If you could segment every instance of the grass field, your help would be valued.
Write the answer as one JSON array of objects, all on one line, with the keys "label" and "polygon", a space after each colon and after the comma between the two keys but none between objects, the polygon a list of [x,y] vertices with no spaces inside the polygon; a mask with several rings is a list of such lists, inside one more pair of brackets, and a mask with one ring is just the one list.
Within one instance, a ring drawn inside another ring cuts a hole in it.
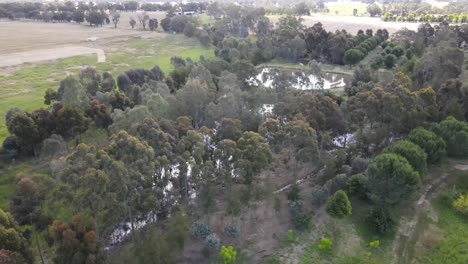
[{"label": "grass field", "polygon": [[171,35],[161,34],[161,37],[154,39],[133,39],[110,42],[105,48],[107,60],[105,63],[96,63],[96,56],[79,56],[36,65],[25,65],[14,68],[0,69],[0,143],[8,134],[4,119],[6,112],[13,107],[17,107],[23,110],[28,111],[44,107],[43,100],[44,91],[48,88],[58,89],[59,82],[68,74],[77,74],[84,66],[94,66],[100,71],[110,71],[114,77],[128,69],[139,68],[149,69],[158,64],[165,73],[171,71],[170,57],[175,56],[197,60],[201,55],[208,58],[214,56],[212,49],[204,48],[196,39],[178,35]]}]

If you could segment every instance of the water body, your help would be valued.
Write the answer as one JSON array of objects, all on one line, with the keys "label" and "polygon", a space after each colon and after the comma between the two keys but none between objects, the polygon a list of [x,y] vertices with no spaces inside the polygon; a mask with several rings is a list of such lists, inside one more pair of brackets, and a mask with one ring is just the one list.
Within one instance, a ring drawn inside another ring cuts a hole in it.
[{"label": "water body", "polygon": [[287,70],[271,68],[263,68],[260,73],[247,80],[252,85],[261,85],[268,88],[274,88],[281,85],[290,87],[301,90],[309,90],[332,89],[344,88],[347,82],[349,82],[350,76],[341,74],[331,73],[322,73],[322,77],[320,77],[305,71]]}]

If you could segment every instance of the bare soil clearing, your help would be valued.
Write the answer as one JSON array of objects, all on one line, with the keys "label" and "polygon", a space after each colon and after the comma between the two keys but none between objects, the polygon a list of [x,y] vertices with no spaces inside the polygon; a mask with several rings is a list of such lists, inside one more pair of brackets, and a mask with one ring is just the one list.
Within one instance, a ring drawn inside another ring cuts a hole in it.
[{"label": "bare soil clearing", "polygon": [[[303,24],[310,27],[319,22],[322,23],[323,27],[328,31],[333,31],[340,30],[344,29],[350,33],[355,34],[360,30],[372,29],[374,32],[379,29],[387,29],[390,34],[394,33],[404,27],[411,30],[416,30],[420,23],[402,22],[383,22],[380,18],[374,17],[365,17],[343,16],[334,16],[322,15],[318,14],[313,16],[302,16]],[[275,23],[278,22],[279,17],[272,17],[271,21]]]},{"label": "bare soil clearing", "polygon": [[0,21],[0,54],[23,51],[28,51],[36,49],[41,49],[70,44],[80,44],[87,43],[87,39],[96,37],[99,41],[105,39],[127,36],[137,36],[142,34],[142,31],[123,29],[119,28],[115,29],[109,26],[99,27],[91,27],[84,25],[69,23],[55,23],[31,22],[9,21]]},{"label": "bare soil clearing", "polygon": [[96,54],[97,56],[97,62],[106,62],[105,52],[101,49],[78,46],[68,46],[66,47],[60,47],[48,49],[40,49],[29,51],[19,52],[0,55],[0,67],[16,66],[25,63],[34,63],[39,62],[59,59],[83,55]]}]

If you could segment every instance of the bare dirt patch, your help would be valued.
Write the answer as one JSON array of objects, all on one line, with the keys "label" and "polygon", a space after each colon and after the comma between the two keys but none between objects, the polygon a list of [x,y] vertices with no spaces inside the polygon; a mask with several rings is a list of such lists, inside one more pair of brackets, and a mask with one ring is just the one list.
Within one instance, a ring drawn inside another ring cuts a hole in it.
[{"label": "bare dirt patch", "polygon": [[[404,27],[405,27],[411,30],[416,30],[419,24],[420,23],[400,22],[383,22],[380,18],[372,17],[365,17],[343,16],[335,16],[319,15],[320,14],[312,16],[303,16],[303,24],[310,27],[319,22],[322,23],[323,27],[328,31],[333,31],[345,29],[350,33],[355,34],[360,30],[372,29],[374,32],[379,29],[387,29],[390,34],[394,33]],[[271,21],[275,23],[278,21],[278,18],[272,18]]]},{"label": "bare dirt patch", "polygon": [[142,33],[136,30],[118,29],[114,29],[108,26],[98,28],[75,24],[67,23],[54,23],[7,21],[0,21],[0,53],[6,54],[7,53],[40,49],[69,44],[84,44],[88,38],[98,37],[97,42],[107,39],[122,36],[132,36],[139,35]]},{"label": "bare dirt patch", "polygon": [[[131,16],[136,19],[136,13],[126,12],[122,12],[118,27],[115,29],[113,24],[105,25],[101,27],[91,27],[85,23],[80,24],[72,23],[49,23],[34,21],[16,21],[0,20],[0,54],[7,54],[13,52],[28,51],[36,49],[43,49],[57,46],[70,45],[70,44],[84,46],[102,45],[108,42],[119,41],[142,36],[145,38],[155,38],[164,35],[156,32],[142,31],[139,24],[135,26],[135,29],[131,29],[129,22]],[[148,12],[151,18],[156,18],[159,20],[165,17],[165,13],[159,12]],[[95,39],[95,41],[87,41],[87,39]]]},{"label": "bare dirt patch", "polygon": [[5,67],[14,66],[26,63],[35,63],[39,62],[59,59],[76,56],[93,54],[97,54],[97,62],[105,62],[105,56],[104,51],[100,49],[78,46],[66,46],[68,47],[63,47],[47,49],[40,49],[28,51],[12,53],[8,54],[0,55],[0,67]]},{"label": "bare dirt patch", "polygon": [[460,164],[458,164],[454,166],[455,168],[455,169],[463,171],[468,171],[468,165]]}]

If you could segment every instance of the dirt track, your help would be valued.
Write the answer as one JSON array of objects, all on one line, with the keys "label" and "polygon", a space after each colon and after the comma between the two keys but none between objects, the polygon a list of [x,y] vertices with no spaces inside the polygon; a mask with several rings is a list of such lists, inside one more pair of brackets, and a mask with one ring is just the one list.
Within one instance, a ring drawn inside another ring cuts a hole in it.
[{"label": "dirt track", "polygon": [[68,46],[66,47],[61,47],[46,49],[41,49],[0,55],[0,67],[16,66],[25,63],[34,63],[44,61],[54,60],[64,58],[76,56],[92,54],[97,54],[97,62],[106,62],[105,52],[101,49],[78,46]]},{"label": "dirt track", "polygon": [[[390,264],[402,264],[407,263],[410,259],[411,252],[414,248],[412,244],[416,242],[419,234],[416,232],[418,224],[420,224],[420,220],[423,215],[429,211],[433,210],[430,202],[436,197],[447,183],[447,180],[450,175],[448,172],[438,175],[425,185],[420,197],[414,206],[414,210],[411,215],[405,216],[400,219],[400,225],[399,225],[396,237],[393,243],[392,254],[393,258]],[[468,171],[468,165],[464,164],[456,164],[452,168],[462,171]]]}]

